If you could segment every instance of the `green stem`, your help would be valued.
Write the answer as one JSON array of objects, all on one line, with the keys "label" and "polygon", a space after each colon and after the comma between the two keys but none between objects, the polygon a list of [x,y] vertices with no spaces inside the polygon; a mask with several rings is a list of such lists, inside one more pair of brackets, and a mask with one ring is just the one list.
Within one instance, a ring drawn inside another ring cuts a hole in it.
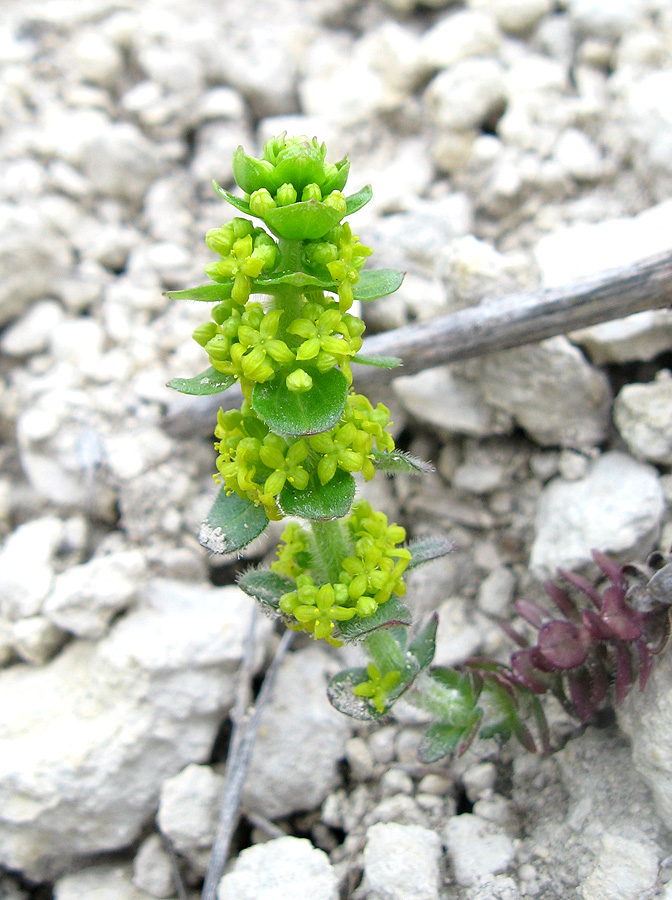
[{"label": "green stem", "polygon": [[394,670],[403,671],[407,663],[405,655],[391,633],[386,629],[378,629],[369,635],[364,642],[367,651],[379,671],[384,674]]},{"label": "green stem", "polygon": [[351,552],[343,529],[339,520],[333,520],[323,521],[314,520],[310,522],[319,563],[325,580],[333,584],[338,582],[341,570],[341,563]]}]

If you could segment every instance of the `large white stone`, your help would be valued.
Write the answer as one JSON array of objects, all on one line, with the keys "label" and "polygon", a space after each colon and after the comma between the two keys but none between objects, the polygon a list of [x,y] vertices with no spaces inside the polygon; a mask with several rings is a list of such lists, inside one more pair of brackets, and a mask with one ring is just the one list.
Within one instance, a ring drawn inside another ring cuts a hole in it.
[{"label": "large white stone", "polygon": [[486,875],[494,874],[504,871],[513,861],[515,854],[513,842],[509,836],[496,826],[474,814],[465,814],[451,817],[448,821],[445,831],[445,840],[457,883],[463,886],[470,886]]},{"label": "large white stone", "polygon": [[271,702],[262,712],[259,731],[243,795],[243,805],[271,819],[279,818],[293,813],[317,808],[339,782],[338,762],[345,756],[345,743],[350,735],[350,721],[330,705],[326,695],[326,685],[330,676],[337,672],[337,661],[318,647],[310,647],[293,653],[286,658],[278,673]]},{"label": "large white stone", "polygon": [[[189,763],[207,759],[223,713],[232,705],[236,669],[240,661],[251,609],[250,601],[235,587],[217,589],[163,580],[151,581],[136,609],[120,620],[99,644],[75,640],[51,662],[38,670],[18,664],[0,673],[0,863],[38,881],[67,870],[74,858],[123,848],[132,843],[155,812],[162,783]],[[263,621],[260,630],[260,653],[270,624]]]},{"label": "large white stone", "polygon": [[132,882],[130,867],[125,864],[105,863],[100,865],[92,866],[64,876],[57,881],[54,887],[54,900],[102,900],[150,900],[151,895],[135,887]]},{"label": "large white stone", "polygon": [[54,577],[54,557],[64,534],[63,521],[53,516],[46,516],[21,525],[8,537],[0,550],[0,614],[11,620],[16,620],[36,614],[51,589]]},{"label": "large white stone", "polygon": [[44,604],[44,613],[54,624],[80,637],[96,638],[101,636],[116,613],[130,605],[143,585],[146,568],[144,557],[140,551],[128,550],[93,559],[82,565],[70,567],[56,578],[53,590]]},{"label": "large white stone", "polygon": [[585,478],[573,481],[555,479],[546,486],[539,500],[535,523],[535,538],[531,549],[530,568],[541,577],[551,577],[559,566],[573,571],[589,563],[592,549],[638,558],[651,550],[658,535],[664,508],[664,497],[657,473],[652,467],[618,451],[611,451],[599,457],[590,467]]},{"label": "large white stone", "polygon": [[446,15],[424,34],[420,45],[423,60],[427,66],[439,69],[446,69],[465,59],[472,57],[484,57],[495,55],[499,47],[501,39],[494,21],[490,16],[478,11],[465,10]]},{"label": "large white stone", "polygon": [[556,445],[582,448],[597,445],[603,441],[608,431],[611,408],[611,391],[606,376],[587,362],[579,350],[571,345],[566,338],[559,336],[540,343],[489,355],[482,361],[478,386],[486,401],[505,415],[511,416],[537,443],[545,446]]},{"label": "large white stone", "polygon": [[224,778],[207,765],[190,764],[181,772],[166,781],[162,787],[157,822],[161,831],[170,841],[175,850],[189,861],[196,871],[205,872],[215,835],[224,787]]},{"label": "large white stone", "polygon": [[364,853],[364,865],[366,882],[373,896],[391,900],[439,900],[440,868],[442,852],[441,841],[437,833],[421,826],[392,823],[378,823],[368,828]]},{"label": "large white stone", "polygon": [[637,842],[620,836],[607,833],[603,836],[601,849],[593,869],[588,876],[582,888],[582,900],[639,900],[652,890],[656,893],[659,868],[659,856],[649,844]]},{"label": "large white stone", "polygon": [[523,34],[536,25],[541,18],[553,9],[553,0],[468,0],[468,5],[472,8],[486,12],[493,16],[501,29],[516,34]]},{"label": "large white stone", "polygon": [[621,435],[633,454],[648,461],[665,465],[672,465],[672,375],[669,370],[661,370],[653,382],[641,384],[628,384],[623,387],[617,397],[614,406],[614,421]]},{"label": "large white stone", "polygon": [[219,885],[217,895],[218,900],[337,900],[339,895],[337,877],[326,854],[321,850],[313,847],[308,840],[288,836],[250,847],[243,851],[237,859],[231,872],[224,876]]},{"label": "large white stone", "polygon": [[474,128],[481,128],[494,113],[503,108],[505,100],[502,66],[493,59],[485,58],[465,59],[437,75],[430,83],[424,95],[424,102],[428,117],[435,127],[449,131],[467,131]]}]

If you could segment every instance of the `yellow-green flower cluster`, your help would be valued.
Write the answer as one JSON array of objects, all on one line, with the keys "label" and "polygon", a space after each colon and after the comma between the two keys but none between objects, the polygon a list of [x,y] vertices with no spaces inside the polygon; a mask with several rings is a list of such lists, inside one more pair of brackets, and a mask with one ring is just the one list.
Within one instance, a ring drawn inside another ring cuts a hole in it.
[{"label": "yellow-green flower cluster", "polygon": [[313,367],[323,373],[339,365],[351,383],[350,359],[361,348],[364,323],[358,317],[341,313],[336,304],[319,292],[303,303],[298,317],[288,324],[283,322],[284,311],[277,308],[266,311],[260,302],[240,303],[233,297],[218,304],[212,310],[212,321],[198,327],[193,334],[194,339],[206,350],[211,364],[216,370],[239,379],[244,393],[248,397],[253,384],[269,381],[280,371],[285,370],[287,388],[300,393],[313,387],[309,369]]},{"label": "yellow-green flower cluster", "polygon": [[329,431],[308,437],[290,438],[273,433],[245,400],[240,410],[219,411],[215,435],[215,448],[220,452],[216,463],[219,477],[226,489],[263,506],[269,518],[276,520],[283,517],[276,499],[287,483],[297,490],[304,490],[308,485],[311,474],[316,473],[321,484],[329,483],[339,468],[348,472],[362,472],[366,480],[373,477],[374,469],[371,456],[375,445],[380,450],[394,450],[394,441],[386,430],[390,411],[380,403],[375,410],[366,397],[352,393],[348,395],[341,421]]},{"label": "yellow-green flower cluster", "polygon": [[221,284],[233,278],[232,297],[237,304],[244,304],[250,296],[253,279],[259,277],[263,271],[271,271],[277,262],[278,252],[276,244],[270,235],[262,228],[255,228],[249,220],[237,217],[223,227],[209,230],[206,235],[206,243],[209,248],[220,256],[219,260],[206,266],[206,274],[214,281]]},{"label": "yellow-green flower cluster", "polygon": [[347,526],[352,542],[352,554],[341,561],[338,583],[316,585],[313,577],[306,572],[306,556],[309,540],[308,536],[297,524],[286,530],[272,570],[296,578],[296,589],[283,595],[278,603],[282,612],[296,620],[296,626],[318,638],[330,639],[337,622],[346,621],[354,617],[368,618],[393,595],[403,596],[406,589],[403,574],[411,558],[410,551],[400,545],[407,537],[402,526],[388,524],[385,514],[374,511],[367,501],[359,501],[354,504]]},{"label": "yellow-green flower cluster", "polygon": [[318,183],[312,182],[303,187],[300,196],[293,184],[287,182],[279,186],[273,195],[265,186],[251,193],[249,201],[250,212],[254,215],[263,219],[269,210],[290,205],[297,202],[305,202],[311,200],[321,202],[338,212],[341,217],[345,215],[347,206],[346,199],[343,193],[338,190],[334,190],[324,196]]},{"label": "yellow-green flower cluster", "polygon": [[278,520],[283,516],[275,500],[287,482],[301,491],[308,485],[309,474],[302,465],[309,451],[306,441],[302,438],[289,442],[271,431],[244,401],[240,410],[219,411],[215,435],[218,439],[214,447],[220,452],[217,461],[218,476],[226,489],[250,500],[258,505],[262,504],[269,519]]},{"label": "yellow-green flower cluster", "polygon": [[352,306],[354,298],[352,287],[359,282],[359,273],[365,263],[366,259],[372,252],[371,248],[361,244],[357,236],[353,235],[349,224],[345,223],[336,226],[321,240],[308,243],[305,252],[305,259],[309,267],[324,266],[328,271],[329,277],[337,283],[341,311],[345,312]]},{"label": "yellow-green flower cluster", "polygon": [[383,675],[374,663],[368,663],[367,670],[368,680],[360,683],[353,688],[353,693],[358,696],[370,699],[377,711],[382,714],[385,710],[386,702],[391,690],[400,680],[401,672],[395,669]]}]

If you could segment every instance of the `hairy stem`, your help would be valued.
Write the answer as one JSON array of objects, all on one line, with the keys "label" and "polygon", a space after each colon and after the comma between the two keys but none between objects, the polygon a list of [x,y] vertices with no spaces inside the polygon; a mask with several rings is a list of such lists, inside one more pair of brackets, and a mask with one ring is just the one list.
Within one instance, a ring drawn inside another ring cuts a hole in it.
[{"label": "hairy stem", "polygon": [[322,576],[328,581],[334,584],[338,582],[341,571],[341,563],[351,552],[346,536],[339,520],[320,521],[312,520],[311,525],[317,559],[315,560]]},{"label": "hairy stem", "polygon": [[407,663],[406,656],[390,632],[384,629],[379,629],[368,636],[364,642],[365,647],[372,661],[380,672],[384,673],[396,670],[403,670]]}]

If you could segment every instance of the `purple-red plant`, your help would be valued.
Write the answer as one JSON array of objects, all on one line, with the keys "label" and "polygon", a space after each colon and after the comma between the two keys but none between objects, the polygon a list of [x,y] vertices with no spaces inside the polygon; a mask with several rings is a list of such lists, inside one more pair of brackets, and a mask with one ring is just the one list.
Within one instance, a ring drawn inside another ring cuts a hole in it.
[{"label": "purple-red plant", "polygon": [[651,670],[654,655],[663,649],[669,636],[670,579],[672,568],[669,558],[656,554],[649,558],[649,567],[660,570],[652,577],[647,577],[649,573],[634,566],[620,566],[600,551],[592,551],[593,558],[606,579],[606,585],[599,589],[579,574],[558,570],[566,586],[546,582],[544,588],[561,616],[552,614],[537,604],[527,600],[517,600],[515,610],[539,633],[534,646],[507,625],[503,629],[521,648],[511,656],[511,679],[536,694],[553,693],[568,711],[584,722],[589,720],[606,697],[609,687],[613,682],[616,705],[623,700],[638,677],[640,691],[644,688]]}]

